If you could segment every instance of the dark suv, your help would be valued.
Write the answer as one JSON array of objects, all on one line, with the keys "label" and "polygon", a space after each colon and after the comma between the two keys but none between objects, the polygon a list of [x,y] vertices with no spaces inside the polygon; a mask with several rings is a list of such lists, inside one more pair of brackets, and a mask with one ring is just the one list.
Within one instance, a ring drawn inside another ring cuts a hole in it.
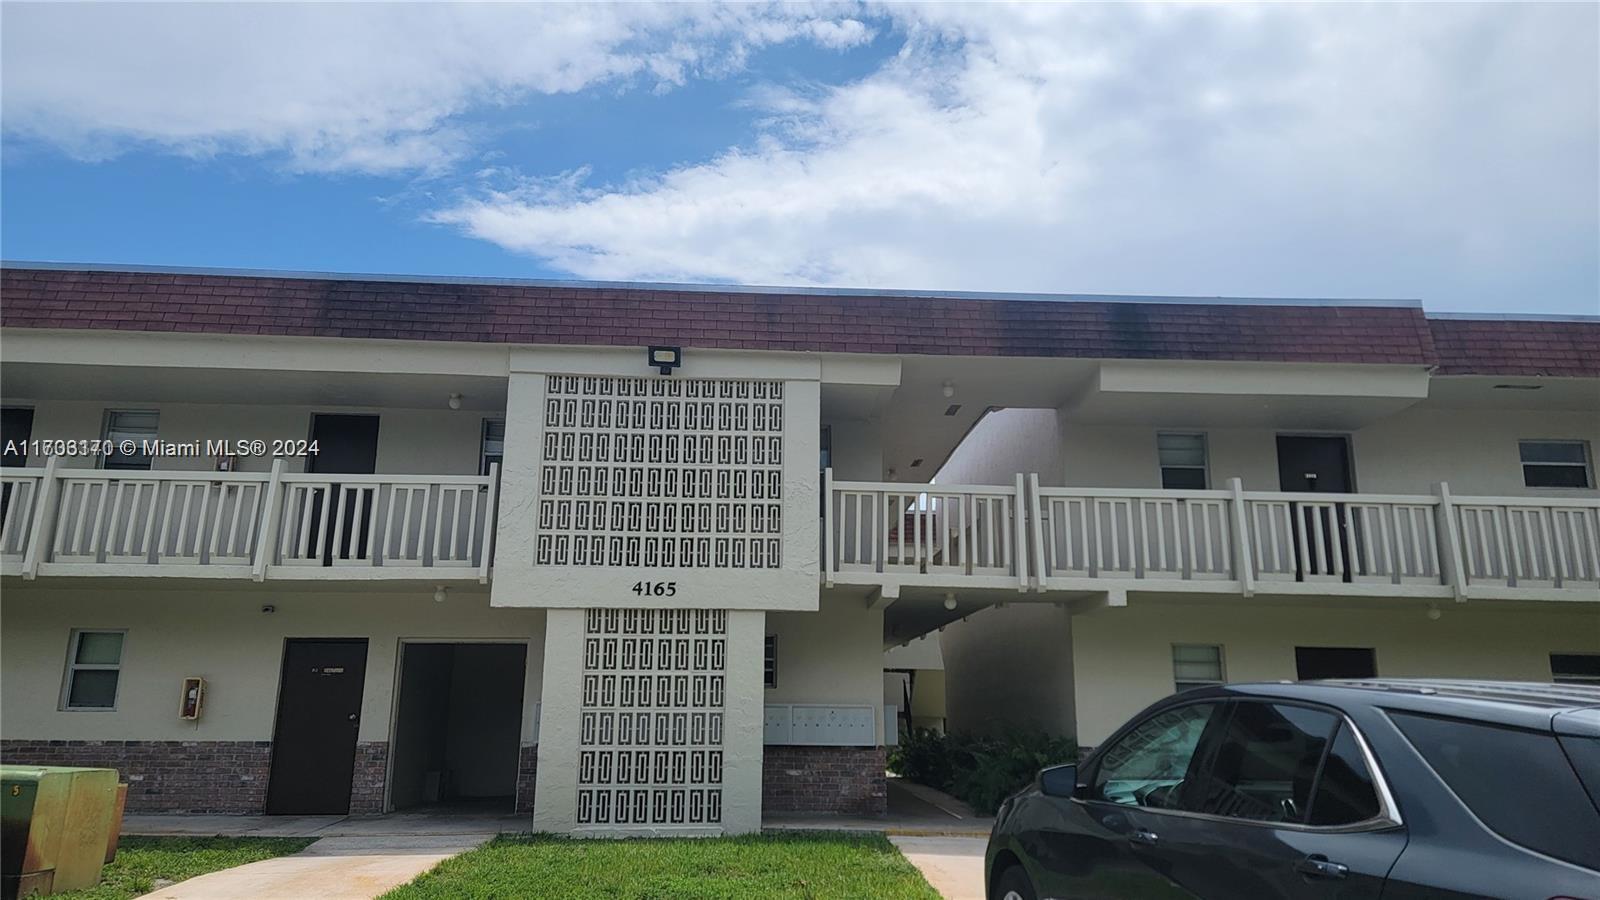
[{"label": "dark suv", "polygon": [[1475,897],[1600,900],[1600,686],[1405,680],[1362,680],[1233,685],[1187,691],[1156,703],[1125,725],[1079,764],[1045,769],[1034,784],[1002,804],[988,844],[985,875],[991,900],[1050,898],[1382,898],[1386,900]]}]

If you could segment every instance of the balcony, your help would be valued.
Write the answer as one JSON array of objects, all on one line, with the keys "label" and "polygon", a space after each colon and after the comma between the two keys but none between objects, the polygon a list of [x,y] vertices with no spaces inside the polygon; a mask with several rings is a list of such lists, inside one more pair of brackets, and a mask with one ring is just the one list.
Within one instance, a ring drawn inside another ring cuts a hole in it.
[{"label": "balcony", "polygon": [[1456,497],[1444,483],[1429,495],[1325,494],[1245,491],[1237,479],[1225,490],[1179,491],[1040,487],[1036,475],[1018,475],[1011,486],[922,485],[835,481],[830,470],[824,474],[823,583],[874,586],[895,597],[903,586],[948,590],[1007,589],[1019,592],[1104,593],[1112,605],[1125,603],[1127,591],[1220,593],[1246,596],[1295,594],[1472,599],[1600,600],[1600,498]]},{"label": "balcony", "polygon": [[53,458],[42,469],[7,469],[0,473],[4,501],[0,516],[0,573],[31,579],[39,575],[140,577],[145,576],[267,580],[489,580],[498,482],[497,466],[487,476],[302,474],[284,472],[281,459],[270,473],[163,471],[113,471],[61,468]]}]

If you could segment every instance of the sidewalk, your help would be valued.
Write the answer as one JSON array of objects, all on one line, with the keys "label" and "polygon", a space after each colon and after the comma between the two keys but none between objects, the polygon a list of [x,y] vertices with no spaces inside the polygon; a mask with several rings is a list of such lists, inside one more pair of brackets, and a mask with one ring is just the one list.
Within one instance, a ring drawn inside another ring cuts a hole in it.
[{"label": "sidewalk", "polygon": [[320,900],[369,900],[422,874],[444,860],[485,843],[493,837],[492,832],[473,835],[346,836],[320,838],[300,853],[257,862],[192,878],[147,894],[138,900],[302,900],[314,897]]}]

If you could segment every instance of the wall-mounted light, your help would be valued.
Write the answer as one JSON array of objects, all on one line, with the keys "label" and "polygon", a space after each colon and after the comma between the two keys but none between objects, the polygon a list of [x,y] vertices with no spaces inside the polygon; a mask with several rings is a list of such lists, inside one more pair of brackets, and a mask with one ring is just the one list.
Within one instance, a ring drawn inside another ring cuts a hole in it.
[{"label": "wall-mounted light", "polygon": [[437,603],[442,603],[446,600],[448,587],[441,585],[435,587],[436,588],[433,594],[433,600]]},{"label": "wall-mounted light", "polygon": [[948,380],[943,382],[942,389],[943,396],[946,398],[952,398],[955,396],[956,390],[954,383]]},{"label": "wall-mounted light", "polygon": [[647,350],[647,358],[650,366],[657,368],[662,375],[670,375],[674,369],[682,365],[682,353],[680,347],[668,346],[649,346]]},{"label": "wall-mounted light", "polygon": [[462,405],[462,395],[459,393],[452,393],[448,396],[447,403],[448,408],[452,410],[459,410]]},{"label": "wall-mounted light", "polygon": [[953,611],[957,608],[957,603],[955,595],[953,592],[946,592],[944,600],[944,608],[948,611]]}]

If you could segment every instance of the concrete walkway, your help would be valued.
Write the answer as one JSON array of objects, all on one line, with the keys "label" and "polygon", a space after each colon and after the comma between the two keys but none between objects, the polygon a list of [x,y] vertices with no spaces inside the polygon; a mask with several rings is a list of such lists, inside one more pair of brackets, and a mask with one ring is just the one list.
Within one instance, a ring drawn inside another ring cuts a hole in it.
[{"label": "concrete walkway", "polygon": [[889,838],[909,861],[918,868],[930,884],[946,900],[985,900],[983,864],[987,839],[978,837],[901,835],[891,834]]},{"label": "concrete walkway", "polygon": [[470,835],[349,836],[320,838],[300,853],[252,863],[186,880],[144,895],[140,900],[305,900],[369,900],[411,880],[446,859],[479,846],[493,837],[492,833]]}]

